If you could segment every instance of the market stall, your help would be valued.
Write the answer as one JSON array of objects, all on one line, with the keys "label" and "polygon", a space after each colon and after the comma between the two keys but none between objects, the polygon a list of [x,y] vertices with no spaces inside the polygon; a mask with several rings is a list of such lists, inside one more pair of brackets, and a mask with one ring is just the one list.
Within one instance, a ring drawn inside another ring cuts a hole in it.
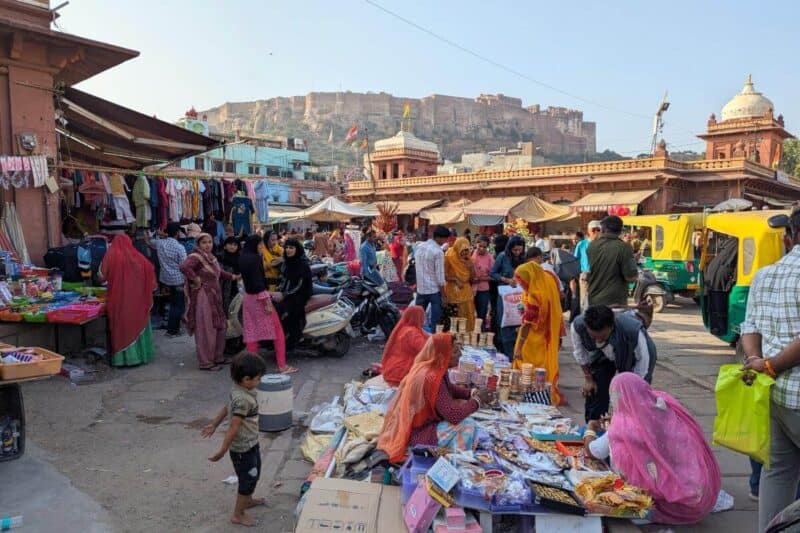
[{"label": "market stall", "polygon": [[[395,391],[379,378],[361,384],[347,384],[341,402],[338,397],[314,410],[302,453],[315,464],[309,481],[310,493],[315,493],[315,479],[323,477],[362,479],[387,484],[392,477],[399,484],[403,520],[409,532],[424,533],[433,525],[435,532],[462,531],[492,531],[492,516],[515,514],[524,531],[535,520],[537,530],[602,531],[601,517],[648,518],[654,501],[645,491],[628,484],[605,463],[585,455],[579,425],[550,403],[550,388],[545,371],[526,364],[514,370],[507,358],[491,347],[491,333],[464,332],[462,322],[455,322],[456,335],[463,344],[458,366],[449,370],[451,383],[492,390],[497,400],[470,415],[478,428],[475,445],[459,448],[412,447],[404,464],[396,471],[373,468],[369,459]],[[300,514],[297,531],[304,531],[304,515]]]},{"label": "market stall", "polygon": [[306,209],[299,210],[282,217],[282,222],[302,219],[320,222],[346,222],[358,218],[363,218],[372,217],[377,215],[377,210],[370,209],[349,204],[335,197],[329,197]]}]

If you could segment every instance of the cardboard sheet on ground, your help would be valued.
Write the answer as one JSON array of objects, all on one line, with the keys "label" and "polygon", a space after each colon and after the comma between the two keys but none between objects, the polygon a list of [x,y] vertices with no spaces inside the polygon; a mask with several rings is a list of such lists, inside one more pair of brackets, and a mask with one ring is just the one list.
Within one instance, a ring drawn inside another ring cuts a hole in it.
[{"label": "cardboard sheet on ground", "polygon": [[310,533],[340,531],[350,531],[362,533],[406,533],[400,501],[400,487],[388,486],[358,481],[328,478],[316,478],[306,495],[295,529],[295,533]]}]

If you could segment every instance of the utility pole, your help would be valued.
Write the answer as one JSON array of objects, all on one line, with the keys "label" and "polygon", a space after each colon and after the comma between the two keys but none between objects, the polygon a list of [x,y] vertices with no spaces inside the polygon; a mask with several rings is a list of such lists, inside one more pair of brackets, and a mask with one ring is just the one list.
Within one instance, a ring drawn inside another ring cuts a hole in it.
[{"label": "utility pole", "polygon": [[658,144],[657,136],[663,131],[663,115],[669,108],[670,104],[667,100],[667,92],[665,92],[661,102],[655,115],[654,115],[650,155],[654,155]]}]

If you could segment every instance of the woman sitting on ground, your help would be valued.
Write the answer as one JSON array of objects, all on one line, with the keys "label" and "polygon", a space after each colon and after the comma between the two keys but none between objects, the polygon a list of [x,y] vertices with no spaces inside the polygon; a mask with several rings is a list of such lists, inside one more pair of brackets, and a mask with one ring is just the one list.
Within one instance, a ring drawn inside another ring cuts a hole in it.
[{"label": "woman sitting on ground", "polygon": [[474,449],[477,443],[475,422],[468,417],[483,404],[488,402],[490,393],[486,390],[470,389],[452,384],[449,379],[447,369],[457,365],[461,347],[449,333],[438,333],[431,336],[415,360],[408,374],[403,380],[387,411],[377,447],[388,455],[390,462],[401,463],[406,456],[408,447],[415,445],[437,446],[463,450]]},{"label": "woman sitting on ground", "polygon": [[721,483],[720,469],[713,452],[706,442],[702,428],[687,410],[668,393],[653,390],[645,380],[631,372],[616,374],[610,384],[611,420],[607,432],[598,438],[600,421],[591,420],[584,435],[585,449],[588,455],[604,460],[610,459],[613,467],[628,483],[648,491],[654,500],[653,522],[668,524],[693,524],[700,521],[711,512],[717,500]]},{"label": "woman sitting on ground", "polygon": [[383,354],[382,363],[382,376],[389,385],[396,387],[408,373],[417,355],[422,349],[427,341],[428,335],[423,329],[425,318],[425,313],[423,308],[419,306],[410,306],[405,311],[393,330],[386,343]]}]

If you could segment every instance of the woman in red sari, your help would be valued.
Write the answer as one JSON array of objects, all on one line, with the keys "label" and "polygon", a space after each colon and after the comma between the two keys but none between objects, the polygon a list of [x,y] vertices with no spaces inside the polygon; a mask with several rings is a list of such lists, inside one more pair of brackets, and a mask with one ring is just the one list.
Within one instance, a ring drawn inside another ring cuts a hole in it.
[{"label": "woman in red sari", "polygon": [[239,277],[221,269],[217,260],[213,253],[213,240],[210,234],[202,233],[197,237],[194,249],[182,263],[180,268],[186,279],[184,290],[187,300],[187,304],[184,319],[188,334],[195,336],[197,358],[201,370],[221,370],[220,365],[228,363],[224,356],[226,317],[223,307],[220,279],[235,280]]},{"label": "woman in red sari", "polygon": [[147,363],[154,357],[155,353],[150,322],[150,312],[153,301],[153,292],[157,287],[153,264],[133,247],[130,237],[124,233],[114,237],[100,267],[101,274],[108,283],[107,305],[106,310],[111,337],[112,365],[117,367],[138,365]]},{"label": "woman in red sari", "polygon": [[382,374],[385,381],[392,386],[398,386],[410,369],[415,359],[426,343],[428,335],[423,329],[425,318],[425,313],[423,308],[419,306],[410,306],[405,311],[389,337],[384,349],[382,361]]},{"label": "woman in red sari", "polygon": [[409,446],[424,445],[474,450],[476,426],[468,417],[490,398],[488,391],[473,390],[450,383],[447,368],[457,366],[461,346],[454,342],[451,333],[438,333],[431,336],[416,358],[408,374],[403,380],[387,411],[377,447],[388,455],[391,462],[398,463],[404,460]]}]

